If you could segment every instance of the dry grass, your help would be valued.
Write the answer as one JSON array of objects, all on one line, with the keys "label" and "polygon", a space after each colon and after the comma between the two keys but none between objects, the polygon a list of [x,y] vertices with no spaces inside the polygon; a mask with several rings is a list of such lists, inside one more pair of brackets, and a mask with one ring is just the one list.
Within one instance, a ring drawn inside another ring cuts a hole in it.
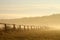
[{"label": "dry grass", "polygon": [[2,31],[0,33],[0,40],[60,40],[60,31],[10,31],[6,32]]}]

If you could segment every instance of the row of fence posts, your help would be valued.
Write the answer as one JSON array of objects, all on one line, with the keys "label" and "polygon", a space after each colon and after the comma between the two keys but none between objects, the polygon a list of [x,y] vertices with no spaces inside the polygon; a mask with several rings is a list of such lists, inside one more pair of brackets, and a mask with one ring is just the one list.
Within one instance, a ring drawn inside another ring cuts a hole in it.
[{"label": "row of fence posts", "polygon": [[[8,27],[11,27],[11,26],[12,25],[12,28],[14,30],[18,29],[21,30],[29,30],[36,29],[36,30],[40,29],[40,26],[37,26],[33,25],[35,26],[31,25],[32,26],[26,25],[17,25],[20,27],[16,28],[17,27],[16,24],[6,24],[4,23],[0,23],[1,24],[5,25],[4,26],[5,31],[9,30],[6,28]],[[7,26],[9,25],[10,25],[10,26]]]}]

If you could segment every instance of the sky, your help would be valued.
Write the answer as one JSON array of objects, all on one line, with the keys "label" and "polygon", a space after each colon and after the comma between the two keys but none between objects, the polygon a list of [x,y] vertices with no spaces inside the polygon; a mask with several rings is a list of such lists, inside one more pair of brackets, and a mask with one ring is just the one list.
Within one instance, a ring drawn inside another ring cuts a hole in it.
[{"label": "sky", "polygon": [[41,16],[45,16],[53,14],[60,14],[60,0],[0,0],[0,19],[10,19],[17,18],[28,17],[32,17]]}]

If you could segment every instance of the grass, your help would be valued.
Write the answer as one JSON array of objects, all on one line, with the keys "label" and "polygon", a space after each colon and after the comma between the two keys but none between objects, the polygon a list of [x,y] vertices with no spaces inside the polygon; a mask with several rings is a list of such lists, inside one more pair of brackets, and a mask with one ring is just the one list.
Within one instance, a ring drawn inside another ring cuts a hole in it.
[{"label": "grass", "polygon": [[50,31],[40,31],[36,30],[38,31],[30,30],[32,31],[7,31],[9,32],[0,31],[0,40],[60,40],[60,31],[58,30],[56,30],[52,31],[54,30]]}]

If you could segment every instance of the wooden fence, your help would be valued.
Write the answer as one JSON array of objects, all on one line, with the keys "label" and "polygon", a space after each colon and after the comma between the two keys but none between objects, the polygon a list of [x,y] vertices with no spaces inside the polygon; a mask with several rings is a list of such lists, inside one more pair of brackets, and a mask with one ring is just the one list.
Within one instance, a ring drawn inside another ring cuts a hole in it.
[{"label": "wooden fence", "polygon": [[15,30],[19,29],[20,30],[34,30],[32,29],[36,30],[45,29],[48,27],[44,26],[44,27],[33,25],[22,25],[10,24],[4,23],[0,23],[0,29],[4,29],[5,31],[10,29],[11,31],[11,29]]}]

